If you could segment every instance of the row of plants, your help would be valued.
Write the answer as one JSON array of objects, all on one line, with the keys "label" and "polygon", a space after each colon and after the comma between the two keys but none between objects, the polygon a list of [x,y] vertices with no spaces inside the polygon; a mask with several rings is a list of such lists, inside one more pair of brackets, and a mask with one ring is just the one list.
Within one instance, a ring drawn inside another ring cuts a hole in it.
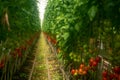
[{"label": "row of plants", "polygon": [[[50,37],[56,40],[56,45],[55,45],[58,49],[59,54],[58,55],[60,60],[62,60],[66,68],[64,69],[66,70],[70,72],[71,72],[71,79],[76,80],[104,80],[113,80],[113,79],[118,80],[120,79],[120,60],[119,62],[120,56],[120,50],[119,52],[120,44],[120,26],[119,22],[120,18],[119,13],[120,15],[120,7],[119,5],[120,1],[116,1],[106,0],[107,1],[99,0],[101,1],[95,0],[65,0],[67,1],[61,0],[48,0],[48,4],[46,8],[42,30],[46,34]],[[107,70],[109,75],[113,74],[118,76],[113,78],[112,79],[103,75],[101,74],[104,73],[104,69],[106,72]],[[113,69],[116,68],[117,66],[117,74],[115,73]],[[84,68],[82,68],[78,67],[82,64],[84,64]],[[86,71],[85,69],[86,67],[90,68]],[[98,62],[96,58],[101,60]]]},{"label": "row of plants", "polygon": [[[22,45],[18,46],[15,48],[14,49],[10,48],[9,49],[4,47],[9,46],[9,42],[11,41],[6,42],[6,44],[1,44],[0,48],[2,52],[1,56],[0,57],[0,79],[3,80],[12,80],[14,74],[16,74],[16,71],[20,71],[19,70],[22,66],[26,60],[27,56],[30,56],[28,55],[33,54],[32,52],[38,38],[39,38],[39,34],[41,33],[37,33],[33,35],[33,37],[23,43]],[[11,47],[14,46],[16,45],[12,45]],[[26,64],[28,64],[27,62]]]},{"label": "row of plants", "polygon": [[15,72],[19,70],[22,65],[25,61],[27,56],[30,56],[28,55],[33,53],[31,53],[33,49],[33,48],[36,43],[37,39],[39,38],[40,30],[40,25],[39,14],[37,6],[37,0],[22,0],[18,1],[14,0],[10,1],[6,0],[0,0],[0,54],[0,80],[12,80],[13,74],[15,74]]}]

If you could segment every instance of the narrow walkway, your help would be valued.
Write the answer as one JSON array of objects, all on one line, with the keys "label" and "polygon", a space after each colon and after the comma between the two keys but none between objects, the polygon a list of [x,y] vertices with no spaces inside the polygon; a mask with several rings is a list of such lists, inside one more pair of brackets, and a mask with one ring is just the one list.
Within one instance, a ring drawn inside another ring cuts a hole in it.
[{"label": "narrow walkway", "polygon": [[37,44],[36,55],[36,57],[33,71],[32,78],[31,80],[62,80],[62,76],[60,71],[59,68],[59,64],[58,64],[55,56],[52,52],[51,54],[51,51],[45,39],[45,38],[41,32],[41,34],[40,38]]}]

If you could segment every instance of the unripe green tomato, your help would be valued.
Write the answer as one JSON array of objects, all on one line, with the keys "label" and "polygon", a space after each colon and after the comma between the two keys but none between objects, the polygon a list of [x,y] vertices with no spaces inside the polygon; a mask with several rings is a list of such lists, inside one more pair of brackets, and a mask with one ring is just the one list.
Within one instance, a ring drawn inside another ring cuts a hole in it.
[{"label": "unripe green tomato", "polygon": [[74,59],[75,63],[77,60],[75,57]]},{"label": "unripe green tomato", "polygon": [[74,76],[77,76],[78,75],[76,71],[74,74]]},{"label": "unripe green tomato", "polygon": [[76,55],[74,53],[73,57],[76,58]]}]

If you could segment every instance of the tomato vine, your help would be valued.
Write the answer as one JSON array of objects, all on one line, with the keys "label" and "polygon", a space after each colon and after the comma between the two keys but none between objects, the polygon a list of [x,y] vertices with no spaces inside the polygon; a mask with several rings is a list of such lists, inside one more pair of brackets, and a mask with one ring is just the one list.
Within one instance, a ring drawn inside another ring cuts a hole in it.
[{"label": "tomato vine", "polygon": [[120,56],[118,56],[119,52],[118,48],[120,47],[119,45],[120,43],[120,26],[119,22],[120,18],[119,13],[120,15],[120,4],[119,6],[120,1],[116,0],[118,1],[105,0],[107,1],[99,0],[100,1],[96,0],[49,0],[46,8],[45,17],[42,30],[47,33],[51,35],[48,35],[53,37],[57,40],[57,44],[56,46],[60,48],[61,52],[57,55],[62,55],[62,58],[65,62],[65,66],[67,63],[67,65],[72,63],[74,66],[75,67],[80,66],[77,64],[82,63],[88,64],[90,58],[93,57],[100,55],[112,64],[112,66],[120,66],[120,61],[119,63]]},{"label": "tomato vine", "polygon": [[40,22],[38,9],[37,4],[37,0],[22,0],[18,1],[14,0],[0,0],[0,53],[1,51],[0,58],[0,70],[1,76],[0,74],[0,79],[3,80],[7,79],[8,80],[12,79],[13,73],[14,75],[16,71],[20,69],[21,65],[23,64],[25,60],[27,55],[31,52],[34,45],[35,45],[37,38],[38,40],[40,29]]}]

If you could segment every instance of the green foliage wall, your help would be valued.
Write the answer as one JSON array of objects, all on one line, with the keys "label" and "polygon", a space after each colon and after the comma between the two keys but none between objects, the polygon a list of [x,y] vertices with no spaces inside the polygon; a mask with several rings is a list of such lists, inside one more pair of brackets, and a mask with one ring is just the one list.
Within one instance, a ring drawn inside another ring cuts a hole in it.
[{"label": "green foliage wall", "polygon": [[[43,25],[43,31],[48,33],[52,36],[56,38],[58,42],[57,47],[58,45],[63,52],[64,52],[66,56],[69,56],[69,53],[73,51],[73,52],[77,52],[79,49],[85,45],[87,45],[89,48],[89,42],[91,38],[94,38],[96,43],[97,43],[97,40],[103,41],[105,49],[106,51],[108,48],[112,48],[113,50],[113,55],[116,54],[116,55],[120,53],[116,52],[116,48],[117,50],[119,46],[116,45],[120,44],[120,22],[119,24],[120,18],[120,1],[118,0],[96,0],[49,0],[46,8],[45,17]],[[95,44],[95,47],[97,47],[97,44]],[[107,46],[105,45],[109,45],[109,47]],[[112,54],[108,54],[106,55],[110,55]],[[114,39],[118,38],[117,39],[117,40]],[[113,60],[115,60],[114,58]]]},{"label": "green foliage wall", "polygon": [[[0,0],[0,30],[1,28],[0,35],[0,39],[1,41],[5,41],[8,38],[20,39],[19,38],[23,40],[25,38],[29,38],[29,36],[35,32],[39,31],[40,29],[40,25],[39,14],[37,6],[37,0],[11,0],[13,1],[9,0],[10,1],[6,0]],[[3,21],[5,14],[4,12],[6,11],[7,15],[8,15],[9,25],[8,27],[7,23],[2,23],[4,20]],[[10,30],[9,32],[8,28],[9,26]]]}]

